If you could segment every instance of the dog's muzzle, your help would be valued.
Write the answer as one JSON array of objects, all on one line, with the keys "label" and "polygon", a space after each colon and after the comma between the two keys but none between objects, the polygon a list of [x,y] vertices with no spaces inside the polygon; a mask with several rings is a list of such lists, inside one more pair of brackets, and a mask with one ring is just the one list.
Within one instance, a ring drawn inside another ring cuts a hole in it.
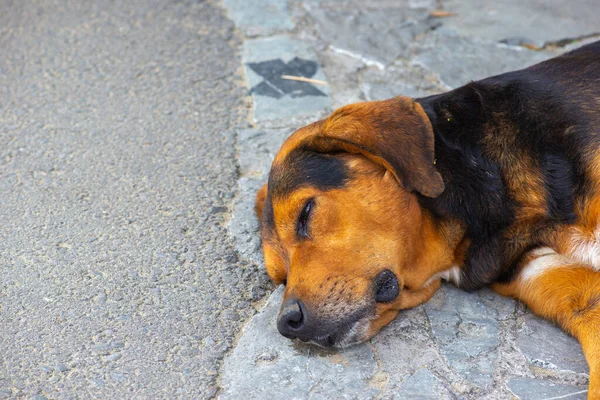
[{"label": "dog's muzzle", "polygon": [[393,302],[398,296],[400,291],[398,278],[388,269],[382,271],[375,277],[371,286],[372,294],[371,300],[367,294],[363,305],[355,304],[356,308],[352,312],[345,314],[334,312],[330,309],[326,311],[327,307],[310,307],[300,299],[293,297],[286,299],[282,305],[278,316],[277,327],[280,333],[284,336],[291,339],[298,339],[305,342],[311,342],[324,347],[344,347],[359,342],[366,336],[374,310],[375,303]]},{"label": "dog's muzzle", "polygon": [[304,342],[311,342],[323,347],[344,347],[360,342],[369,325],[369,310],[363,309],[346,316],[341,320],[338,318],[317,318],[314,314],[310,313],[304,303],[300,300],[294,298],[290,298],[285,301],[282,306],[278,317],[277,326],[280,333],[284,336],[290,339],[298,339]]}]

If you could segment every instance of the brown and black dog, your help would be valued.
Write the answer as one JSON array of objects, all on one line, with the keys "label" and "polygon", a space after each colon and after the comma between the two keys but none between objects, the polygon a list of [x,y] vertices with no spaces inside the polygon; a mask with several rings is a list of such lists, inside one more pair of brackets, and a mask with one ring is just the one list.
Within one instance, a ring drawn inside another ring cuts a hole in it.
[{"label": "brown and black dog", "polygon": [[522,300],[536,314],[557,322],[580,341],[590,367],[590,399],[600,397],[600,41],[525,69],[481,80],[443,94],[417,99],[404,97],[347,105],[326,118],[298,130],[286,141],[274,159],[267,184],[257,193],[256,210],[260,220],[266,270],[275,283],[286,283],[285,296],[278,318],[278,330],[285,336],[336,348],[367,340],[396,317],[399,311],[424,303],[439,289],[442,278],[470,291],[489,285],[498,293]]}]

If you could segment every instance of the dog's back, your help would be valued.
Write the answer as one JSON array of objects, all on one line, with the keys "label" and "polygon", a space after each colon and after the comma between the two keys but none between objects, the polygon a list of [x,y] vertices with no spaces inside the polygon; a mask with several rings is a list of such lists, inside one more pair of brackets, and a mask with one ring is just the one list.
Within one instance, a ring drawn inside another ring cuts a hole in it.
[{"label": "dog's back", "polygon": [[[583,147],[593,146],[589,150],[594,153],[598,148],[600,132],[600,40],[565,54],[522,70],[516,71],[485,79],[476,83],[481,85],[502,86],[508,87],[508,96],[513,102],[514,117],[522,118],[524,123],[535,121],[543,125],[531,133],[539,134],[539,140],[550,139],[549,135],[555,140],[560,141],[560,137],[564,137],[564,145],[571,143],[579,145],[571,153],[581,153]],[[528,133],[526,128],[523,133]]]}]

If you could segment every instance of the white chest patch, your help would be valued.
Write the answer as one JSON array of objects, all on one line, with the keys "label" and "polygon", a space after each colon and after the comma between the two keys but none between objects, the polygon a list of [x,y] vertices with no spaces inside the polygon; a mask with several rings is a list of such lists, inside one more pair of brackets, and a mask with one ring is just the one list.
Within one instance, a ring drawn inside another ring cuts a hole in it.
[{"label": "white chest patch", "polygon": [[454,285],[458,286],[460,282],[461,276],[461,271],[458,266],[454,266],[444,271],[439,272],[434,275],[426,282],[424,286],[427,286],[436,280],[441,279],[454,283]]},{"label": "white chest patch", "polygon": [[580,265],[577,260],[575,260],[570,257],[556,253],[554,250],[548,247],[542,247],[530,252],[531,255],[536,257],[526,265],[520,273],[520,279],[524,282],[533,280],[550,270],[558,268],[567,268],[574,265]]},{"label": "white chest patch", "polygon": [[590,265],[596,270],[600,270],[600,226],[595,230],[593,235],[586,235],[580,231],[573,233],[570,240],[570,255],[577,260]]}]

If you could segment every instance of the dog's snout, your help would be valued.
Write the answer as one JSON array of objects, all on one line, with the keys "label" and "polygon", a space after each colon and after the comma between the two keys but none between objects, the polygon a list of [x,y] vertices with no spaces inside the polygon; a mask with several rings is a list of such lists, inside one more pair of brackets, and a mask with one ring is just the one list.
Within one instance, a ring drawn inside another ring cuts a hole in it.
[{"label": "dog's snout", "polygon": [[291,298],[285,301],[280,311],[277,326],[280,333],[284,336],[290,338],[296,338],[303,328],[305,316],[303,312],[303,308],[301,303],[299,300]]},{"label": "dog's snout", "polygon": [[298,339],[304,342],[311,341],[324,347],[330,347],[335,345],[336,337],[334,334],[327,334],[329,328],[322,321],[310,316],[304,304],[299,300],[292,298],[285,301],[282,306],[279,315],[277,325],[279,332],[284,336],[290,339]]},{"label": "dog's snout", "polygon": [[396,299],[400,292],[399,283],[397,278],[394,273],[386,269],[379,273],[375,278],[375,298],[376,302],[390,302]]}]

